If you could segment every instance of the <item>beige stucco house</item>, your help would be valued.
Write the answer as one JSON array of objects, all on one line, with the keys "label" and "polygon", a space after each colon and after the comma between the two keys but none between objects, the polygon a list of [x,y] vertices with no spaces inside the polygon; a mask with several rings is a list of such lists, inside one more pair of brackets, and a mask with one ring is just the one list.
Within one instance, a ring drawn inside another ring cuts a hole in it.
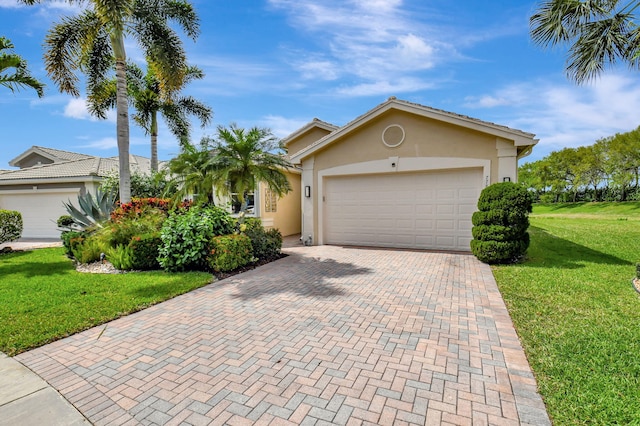
[{"label": "beige stucco house", "polygon": [[468,251],[471,237],[471,217],[482,189],[492,183],[517,180],[518,160],[530,153],[537,140],[530,133],[397,99],[393,97],[344,126],[337,127],[316,119],[283,140],[293,163],[301,168],[302,238],[307,244],[329,244]]}]

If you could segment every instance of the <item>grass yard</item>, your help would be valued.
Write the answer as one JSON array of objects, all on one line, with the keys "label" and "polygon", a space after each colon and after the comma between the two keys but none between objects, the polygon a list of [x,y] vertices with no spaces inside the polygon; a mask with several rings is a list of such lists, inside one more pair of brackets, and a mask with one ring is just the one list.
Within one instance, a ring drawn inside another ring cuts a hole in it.
[{"label": "grass yard", "polygon": [[530,230],[532,241],[525,262],[515,265],[494,267],[494,274],[538,381],[539,387],[554,425],[640,425],[640,296],[630,283],[635,275],[635,265],[640,259],[640,203],[584,203],[558,206],[534,206]]},{"label": "grass yard", "polygon": [[0,350],[10,356],[92,327],[206,285],[212,281],[212,275],[207,273],[178,273],[150,272],[119,274],[90,274],[76,272],[71,260],[66,257],[62,248],[49,248],[29,251],[20,251],[0,256]]}]

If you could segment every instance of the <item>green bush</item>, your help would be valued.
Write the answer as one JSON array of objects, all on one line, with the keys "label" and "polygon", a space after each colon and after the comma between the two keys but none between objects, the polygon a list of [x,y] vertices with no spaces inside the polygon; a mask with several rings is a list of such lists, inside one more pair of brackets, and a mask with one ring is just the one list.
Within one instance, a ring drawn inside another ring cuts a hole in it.
[{"label": "green bush", "polygon": [[101,237],[94,234],[84,238],[80,237],[77,242],[71,242],[71,249],[73,256],[77,262],[84,264],[99,261],[102,253],[107,253],[110,247]]},{"label": "green bush", "polygon": [[251,240],[247,235],[239,234],[227,235],[214,237],[211,242],[211,249],[208,258],[208,263],[211,269],[216,272],[225,272],[232,271],[246,265],[252,261],[252,251]]},{"label": "green bush", "polygon": [[159,232],[132,237],[128,247],[132,250],[133,258],[133,262],[132,269],[139,270],[151,270],[160,269],[160,265],[158,261],[159,249],[162,244],[162,240]]},{"label": "green bush", "polygon": [[282,236],[278,229],[273,229],[265,230],[262,226],[258,219],[258,224],[252,223],[245,229],[244,234],[250,238],[254,257],[260,260],[272,260],[277,258],[280,256],[282,245]]},{"label": "green bush", "polygon": [[235,220],[223,209],[212,206],[195,206],[186,211],[178,210],[170,214],[163,224],[161,232],[162,246],[160,247],[158,260],[161,267],[168,271],[203,270],[207,269],[207,257],[210,251],[211,239],[216,236],[231,234],[235,227]]},{"label": "green bush", "polygon": [[119,244],[118,246],[108,248],[106,254],[107,259],[116,269],[121,270],[128,270],[133,269],[134,261],[134,256],[132,248],[129,246]]},{"label": "green bush", "polygon": [[73,257],[73,250],[77,248],[78,244],[79,246],[89,234],[84,231],[64,231],[61,233],[61,237],[65,251],[67,256]]},{"label": "green bush", "polygon": [[63,215],[58,218],[57,223],[58,228],[60,228],[66,230],[71,230],[74,228],[75,222],[71,216],[69,215]]},{"label": "green bush", "polygon": [[511,182],[495,183],[487,187],[482,191],[477,205],[479,210],[473,214],[472,219],[473,226],[472,231],[471,251],[480,261],[491,264],[514,262],[523,256],[529,246],[530,238],[527,230],[529,226],[528,214],[531,212],[533,199],[530,193],[521,185]]},{"label": "green bush", "polygon": [[23,222],[21,213],[17,211],[7,210],[0,210],[0,243],[15,241],[21,237],[23,229]]},{"label": "green bush", "polygon": [[137,217],[123,217],[116,221],[112,221],[98,232],[104,234],[108,241],[110,246],[114,247],[118,245],[128,245],[133,237],[150,233],[159,233],[162,228],[163,223],[166,219],[166,213],[153,209],[149,209],[144,215]]}]

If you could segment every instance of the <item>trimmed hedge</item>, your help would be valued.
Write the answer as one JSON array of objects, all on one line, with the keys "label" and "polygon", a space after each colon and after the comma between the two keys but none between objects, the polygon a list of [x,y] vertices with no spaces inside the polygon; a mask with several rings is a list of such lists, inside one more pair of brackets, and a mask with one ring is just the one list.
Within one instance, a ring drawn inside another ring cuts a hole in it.
[{"label": "trimmed hedge", "polygon": [[7,210],[0,210],[0,243],[15,241],[21,237],[23,229],[23,221],[21,213],[17,211]]},{"label": "trimmed hedge", "polygon": [[214,237],[211,242],[211,250],[208,259],[208,263],[211,269],[216,272],[226,272],[234,270],[250,263],[253,257],[252,252],[251,240],[248,236],[241,234],[231,234],[222,236]]},{"label": "trimmed hedge", "polygon": [[159,249],[162,244],[162,240],[159,232],[158,232],[133,237],[128,246],[132,251],[132,269],[139,270],[153,270],[160,269],[160,265],[158,261]]},{"label": "trimmed hedge", "polygon": [[489,264],[508,263],[514,262],[521,258],[529,247],[530,237],[527,231],[529,224],[528,214],[532,211],[532,196],[523,186],[512,182],[495,183],[487,187],[482,191],[477,205],[479,210],[473,214],[472,221],[473,225],[471,247],[472,253],[481,261]]}]

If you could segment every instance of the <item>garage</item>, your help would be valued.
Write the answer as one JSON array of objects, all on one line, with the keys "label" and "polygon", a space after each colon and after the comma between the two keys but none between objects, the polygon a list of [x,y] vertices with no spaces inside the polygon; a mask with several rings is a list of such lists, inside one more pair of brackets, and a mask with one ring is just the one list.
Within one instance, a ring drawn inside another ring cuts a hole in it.
[{"label": "garage", "polygon": [[308,245],[325,244],[456,251],[470,252],[472,217],[477,208],[477,201],[483,188],[498,182],[517,182],[518,161],[530,154],[538,141],[534,134],[497,124],[392,97],[341,127],[315,119],[283,140],[292,163],[302,170],[302,241]]},{"label": "garage", "polygon": [[22,238],[60,238],[60,232],[57,228],[57,219],[62,215],[68,214],[62,202],[72,201],[77,199],[78,190],[71,192],[66,190],[63,192],[45,192],[13,194],[0,193],[0,209],[19,211],[22,215],[23,221],[23,229]]},{"label": "garage", "polygon": [[395,173],[330,177],[325,179],[324,226],[324,244],[468,251],[471,238],[471,216],[475,210],[482,185],[483,170],[479,168],[413,173]]}]

